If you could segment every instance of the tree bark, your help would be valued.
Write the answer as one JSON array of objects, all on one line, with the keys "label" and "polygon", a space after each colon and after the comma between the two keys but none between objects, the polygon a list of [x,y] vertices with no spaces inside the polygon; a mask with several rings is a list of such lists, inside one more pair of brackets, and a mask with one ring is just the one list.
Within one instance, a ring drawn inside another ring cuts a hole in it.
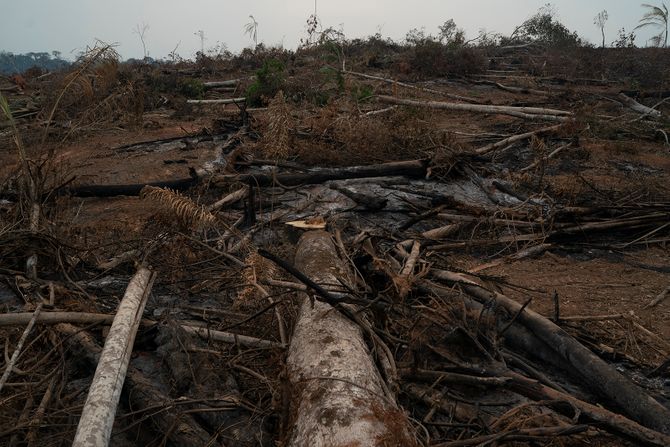
[{"label": "tree bark", "polygon": [[[293,389],[291,404],[292,429],[288,441],[289,446],[329,447],[362,446],[409,446],[416,445],[409,435],[409,425],[405,416],[386,392],[381,378],[363,338],[361,328],[325,303],[319,301],[311,302],[308,296],[303,294],[302,303],[287,360],[288,378]],[[343,278],[344,268],[328,233],[321,231],[305,233],[298,244],[295,260],[296,267],[325,288],[339,285],[338,278]]]}]

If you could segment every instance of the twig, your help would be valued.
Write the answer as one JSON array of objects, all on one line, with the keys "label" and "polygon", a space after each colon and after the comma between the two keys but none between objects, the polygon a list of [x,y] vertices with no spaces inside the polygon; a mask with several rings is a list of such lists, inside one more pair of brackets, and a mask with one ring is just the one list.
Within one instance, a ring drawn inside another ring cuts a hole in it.
[{"label": "twig", "polygon": [[554,305],[554,311],[553,318],[554,322],[558,323],[560,320],[560,304],[558,292],[555,289],[552,297]]},{"label": "twig", "polygon": [[500,336],[502,336],[515,322],[525,309],[531,302],[533,298],[529,298],[519,309],[510,321],[500,330],[499,335]]},{"label": "twig", "polygon": [[549,154],[543,157],[529,165],[521,169],[519,172],[525,172],[533,169],[541,163],[543,163],[552,158],[564,150],[571,147],[572,143],[568,143],[557,148]]},{"label": "twig", "polygon": [[659,295],[649,303],[642,308],[644,309],[650,308],[656,306],[665,300],[670,293],[670,286],[667,287],[667,288],[662,291]]},{"label": "twig", "polygon": [[42,420],[45,414],[47,405],[48,406],[52,396],[57,375],[54,375],[51,380],[44,394],[32,420],[29,425],[30,427],[26,439],[29,447],[33,446],[37,440],[38,432],[39,429],[42,424]]}]

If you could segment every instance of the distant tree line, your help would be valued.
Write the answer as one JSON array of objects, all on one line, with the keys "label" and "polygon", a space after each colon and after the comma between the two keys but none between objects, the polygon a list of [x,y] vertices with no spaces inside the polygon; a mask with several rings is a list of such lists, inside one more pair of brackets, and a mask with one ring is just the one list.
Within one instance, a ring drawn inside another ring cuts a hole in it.
[{"label": "distant tree line", "polygon": [[29,69],[36,67],[45,71],[53,71],[69,66],[69,62],[61,58],[61,54],[58,50],[51,53],[45,52],[30,52],[23,54],[15,54],[11,52],[0,51],[0,73],[8,75],[16,73],[22,73]]}]

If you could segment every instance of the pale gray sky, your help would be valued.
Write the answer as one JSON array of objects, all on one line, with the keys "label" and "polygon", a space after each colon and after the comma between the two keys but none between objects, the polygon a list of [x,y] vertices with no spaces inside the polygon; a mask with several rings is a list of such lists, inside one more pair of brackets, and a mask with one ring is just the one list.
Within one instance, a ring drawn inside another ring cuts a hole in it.
[{"label": "pale gray sky", "polygon": [[[218,43],[223,43],[234,52],[252,43],[243,32],[244,25],[252,13],[258,22],[258,40],[269,45],[281,44],[292,49],[306,33],[305,21],[314,9],[314,0],[248,0],[244,1],[216,0],[0,0],[3,17],[0,33],[0,49],[17,53],[59,50],[68,58],[97,39],[118,44],[117,50],[125,57],[142,57],[142,48],[139,40],[132,30],[138,24],[148,24],[146,39],[150,57],[165,57],[179,43],[177,53],[190,59],[200,47],[200,39],[193,33],[202,29],[206,35],[205,48],[212,48]],[[451,17],[473,38],[480,29],[508,33],[545,4],[548,0],[318,0],[318,15],[324,27],[342,25],[347,38],[364,37],[380,31],[385,36],[401,40],[409,29],[424,27],[428,33],[437,33],[438,26]],[[619,28],[633,29],[644,12],[637,0],[554,0],[559,19],[568,27],[595,44],[600,41],[599,31],[593,24],[593,17],[604,8],[609,12],[609,20],[606,25],[606,39],[608,43],[615,39]],[[638,32],[637,44],[643,46],[651,32]]]}]

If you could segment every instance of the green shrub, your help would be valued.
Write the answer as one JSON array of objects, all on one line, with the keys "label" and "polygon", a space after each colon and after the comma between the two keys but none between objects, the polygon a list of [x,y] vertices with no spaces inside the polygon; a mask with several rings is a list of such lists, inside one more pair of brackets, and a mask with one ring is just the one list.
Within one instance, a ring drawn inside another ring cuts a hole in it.
[{"label": "green shrub", "polygon": [[358,103],[362,102],[371,98],[374,94],[373,88],[368,85],[364,85],[354,84],[351,89],[351,95],[353,100]]},{"label": "green shrub", "polygon": [[205,89],[204,85],[201,81],[194,79],[182,79],[178,81],[177,92],[190,99],[201,99],[204,97],[204,93]]},{"label": "green shrub", "polygon": [[267,101],[275,96],[278,91],[284,89],[285,79],[285,66],[281,61],[274,59],[265,60],[261,69],[256,72],[256,81],[248,87],[246,94],[247,104],[250,106],[261,106],[267,103]]}]

